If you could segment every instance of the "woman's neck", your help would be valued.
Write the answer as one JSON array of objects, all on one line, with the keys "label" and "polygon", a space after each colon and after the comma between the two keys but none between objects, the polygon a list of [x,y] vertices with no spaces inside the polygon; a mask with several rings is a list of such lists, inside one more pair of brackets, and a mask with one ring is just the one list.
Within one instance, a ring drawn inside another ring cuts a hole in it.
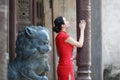
[{"label": "woman's neck", "polygon": [[67,29],[63,28],[62,31],[66,32],[66,30]]}]

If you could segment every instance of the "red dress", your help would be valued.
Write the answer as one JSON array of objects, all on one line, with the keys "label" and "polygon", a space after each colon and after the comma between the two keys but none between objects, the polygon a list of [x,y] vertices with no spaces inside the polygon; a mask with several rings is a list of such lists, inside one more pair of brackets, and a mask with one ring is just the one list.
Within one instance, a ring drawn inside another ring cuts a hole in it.
[{"label": "red dress", "polygon": [[73,68],[74,70],[73,66],[72,55],[73,49],[73,45],[70,44],[65,42],[65,41],[69,36],[66,32],[62,31],[60,31],[56,37],[56,44],[57,50],[59,57],[59,63],[57,68],[58,80],[75,80],[74,77],[74,71]]}]

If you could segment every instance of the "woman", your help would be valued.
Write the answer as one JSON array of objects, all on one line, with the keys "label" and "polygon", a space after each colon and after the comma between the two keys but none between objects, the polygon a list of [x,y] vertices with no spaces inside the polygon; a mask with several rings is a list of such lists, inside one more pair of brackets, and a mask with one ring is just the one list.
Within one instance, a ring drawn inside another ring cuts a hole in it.
[{"label": "woman", "polygon": [[81,29],[80,33],[81,35],[79,41],[74,40],[71,36],[66,33],[67,28],[69,28],[69,26],[70,26],[68,21],[67,21],[65,17],[60,16],[58,17],[54,20],[55,27],[53,27],[53,30],[57,33],[58,33],[55,39],[56,43],[57,50],[59,58],[59,63],[57,68],[58,80],[75,80],[74,75],[73,60],[72,62],[73,58],[72,55],[73,47],[75,46],[81,48],[83,46],[84,38],[84,29],[85,31],[86,22],[83,20],[80,21],[79,25],[80,31]]}]

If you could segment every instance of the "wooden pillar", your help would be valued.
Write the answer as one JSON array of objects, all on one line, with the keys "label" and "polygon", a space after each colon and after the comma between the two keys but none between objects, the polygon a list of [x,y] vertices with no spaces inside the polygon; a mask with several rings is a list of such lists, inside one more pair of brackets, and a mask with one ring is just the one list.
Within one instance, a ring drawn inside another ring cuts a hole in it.
[{"label": "wooden pillar", "polygon": [[102,20],[102,15],[101,6],[102,0],[91,0],[91,52],[92,60],[91,58],[92,64],[91,69],[92,73],[91,76],[93,80],[103,80],[103,76],[102,63],[102,22],[101,18]]},{"label": "wooden pillar", "polygon": [[16,18],[15,9],[16,11],[15,6],[16,0],[9,0],[9,57],[11,62],[15,57],[15,34],[16,28],[15,27],[16,23],[16,19],[15,16]]},{"label": "wooden pillar", "polygon": [[[58,79],[56,77],[57,72],[56,71],[56,64],[55,60],[56,62],[55,58],[56,60],[55,48],[55,44],[53,44],[53,49],[52,47],[53,53],[53,70],[54,76],[53,74],[54,80]],[[53,7],[53,1],[55,0],[50,0],[49,3],[50,3],[51,13],[51,19],[52,27],[54,26],[54,22],[53,24],[54,20],[54,16]],[[52,30],[52,43],[56,42],[55,41],[54,39],[55,37],[53,29]]]},{"label": "wooden pillar", "polygon": [[85,36],[83,48],[80,49],[79,47],[77,50],[77,65],[78,69],[77,72],[77,76],[76,80],[91,80],[91,75],[90,77],[91,71],[90,69],[91,65],[91,39],[90,35],[91,37],[91,31],[90,33],[91,29],[91,25],[90,27],[91,23],[91,15],[90,17],[91,9],[90,0],[76,0],[76,3],[77,7],[76,5],[77,13],[76,11],[77,15],[77,39],[79,39],[80,34],[80,30],[78,26],[81,19],[82,19],[86,20],[87,24],[86,23]]},{"label": "wooden pillar", "polygon": [[36,0],[32,0],[33,4],[33,8],[30,9],[33,9],[33,17],[32,20],[33,18],[33,23],[31,24],[36,25],[36,14],[37,16],[36,11]]}]

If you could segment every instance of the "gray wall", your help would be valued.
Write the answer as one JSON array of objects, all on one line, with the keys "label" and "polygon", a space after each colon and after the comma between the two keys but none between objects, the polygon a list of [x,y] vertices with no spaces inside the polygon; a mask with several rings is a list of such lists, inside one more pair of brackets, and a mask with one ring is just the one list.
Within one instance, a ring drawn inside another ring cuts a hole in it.
[{"label": "gray wall", "polygon": [[[54,19],[59,16],[63,16],[67,18],[66,19],[70,22],[71,25],[67,32],[75,39],[76,39],[76,0],[53,0],[53,17]],[[49,56],[49,62],[51,66],[51,71],[48,72],[48,74],[49,80],[57,80],[57,75],[56,70],[57,70],[56,67],[57,69],[58,59],[56,49],[54,41],[55,39],[56,34],[55,32],[53,37],[52,29],[53,25],[52,27],[52,17],[50,5],[49,0],[44,0],[44,11],[45,17],[44,15],[45,19],[45,25],[49,30],[50,31],[51,45],[53,50],[52,50],[50,55]],[[74,50],[74,55],[76,55],[76,47]],[[77,69],[76,68],[76,62],[75,65],[75,74]],[[55,77],[56,79],[52,78]],[[52,51],[54,50],[55,52]]]},{"label": "gray wall", "polygon": [[[91,43],[92,50],[91,48],[92,58],[92,76],[93,80],[102,80],[102,66],[105,70],[105,68],[110,68],[111,70],[107,77],[114,77],[118,74],[120,74],[120,44],[119,46],[120,36],[120,18],[119,14],[120,12],[120,0],[102,0],[102,3],[101,0],[91,0],[91,4],[92,8],[91,13],[91,40],[92,45]],[[113,78],[111,79],[118,80],[114,78]],[[109,79],[107,78],[106,80],[109,80],[110,78]],[[102,17],[102,21],[101,23],[101,19]],[[101,4],[101,9],[100,7]],[[102,46],[101,44],[102,42]],[[102,65],[103,63],[103,67]]]},{"label": "gray wall", "polygon": [[104,66],[113,65],[119,65],[120,67],[119,63],[120,65],[120,42],[119,44],[120,38],[120,14],[119,16],[120,12],[120,0],[103,0],[102,8],[103,12],[102,10],[103,17],[102,15],[103,18],[102,20],[103,22],[103,34],[102,32],[103,40],[103,56]]},{"label": "gray wall", "polygon": [[120,38],[120,14],[119,16],[120,12],[120,0],[102,0],[102,24],[103,22],[102,27],[103,25],[102,30],[103,30],[102,34],[103,38],[102,40],[103,50],[103,59],[105,75],[104,78],[105,76],[105,80],[111,79],[112,80],[120,80],[120,42],[119,44]]},{"label": "gray wall", "polygon": [[6,51],[7,47],[7,43],[6,45],[7,39],[7,24],[6,26],[7,22],[6,24],[7,20],[7,9],[6,0],[0,0],[0,80],[7,80],[6,77],[7,73],[6,75],[7,70],[6,67],[7,69],[7,64],[6,55],[5,54],[7,50]]}]

